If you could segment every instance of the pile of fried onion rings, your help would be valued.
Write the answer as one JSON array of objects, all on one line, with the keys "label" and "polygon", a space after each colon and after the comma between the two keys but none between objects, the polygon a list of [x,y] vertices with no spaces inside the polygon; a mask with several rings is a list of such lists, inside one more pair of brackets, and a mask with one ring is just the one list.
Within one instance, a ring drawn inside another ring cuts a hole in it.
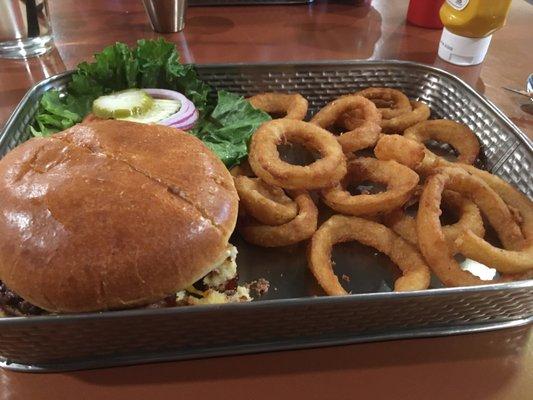
[{"label": "pile of fried onion rings", "polygon": [[[232,170],[240,200],[239,232],[247,242],[264,247],[286,246],[309,240],[308,263],[313,276],[328,295],[344,295],[348,293],[335,273],[331,257],[332,248],[337,242],[358,241],[387,255],[401,269],[402,275],[394,284],[394,291],[422,290],[429,288],[431,272],[446,286],[466,286],[531,278],[533,271],[533,202],[515,188],[498,177],[473,166],[478,160],[481,146],[475,132],[462,123],[446,119],[429,120],[431,110],[425,103],[409,98],[399,90],[391,88],[369,88],[342,96],[328,103],[305,123],[308,102],[299,94],[263,93],[249,99],[252,105],[281,118],[264,123],[253,135],[250,145],[248,162]],[[315,160],[307,165],[295,165],[284,160],[277,146],[299,144],[312,153]],[[496,270],[498,274],[493,280],[484,280],[459,266],[457,256],[469,258]],[[431,141],[446,143],[455,153],[455,159],[438,155],[425,146]],[[488,225],[496,232],[501,246],[496,246],[485,239]],[[456,220],[448,224],[441,222],[441,207],[455,215]],[[369,184],[385,186],[381,193],[360,188]],[[319,209],[332,215],[319,227]]]}]

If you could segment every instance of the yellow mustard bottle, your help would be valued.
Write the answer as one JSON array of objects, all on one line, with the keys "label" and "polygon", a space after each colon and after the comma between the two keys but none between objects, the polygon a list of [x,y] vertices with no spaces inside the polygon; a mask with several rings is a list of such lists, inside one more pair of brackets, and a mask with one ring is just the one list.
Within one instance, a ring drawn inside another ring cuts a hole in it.
[{"label": "yellow mustard bottle", "polygon": [[446,0],[440,10],[440,17],[444,27],[439,46],[438,54],[440,58],[457,65],[475,65],[484,61],[493,33],[504,25],[512,0]]}]

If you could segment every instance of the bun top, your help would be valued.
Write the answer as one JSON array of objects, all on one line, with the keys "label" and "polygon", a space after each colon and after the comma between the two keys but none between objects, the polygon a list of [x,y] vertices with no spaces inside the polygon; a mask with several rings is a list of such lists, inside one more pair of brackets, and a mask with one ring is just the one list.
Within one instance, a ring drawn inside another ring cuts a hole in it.
[{"label": "bun top", "polygon": [[0,279],[12,290],[31,303],[51,312],[79,312],[132,307],[151,303],[190,285],[209,272],[223,254],[236,223],[238,199],[231,176],[221,161],[198,139],[174,128],[110,120],[75,126],[48,138],[34,138],[17,147],[0,161]]}]

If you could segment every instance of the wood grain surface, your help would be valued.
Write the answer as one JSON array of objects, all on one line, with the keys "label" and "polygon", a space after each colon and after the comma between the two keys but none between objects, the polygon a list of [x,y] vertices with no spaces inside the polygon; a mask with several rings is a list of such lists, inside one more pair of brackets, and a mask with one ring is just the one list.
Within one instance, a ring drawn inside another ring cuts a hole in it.
[{"label": "wood grain surface", "polygon": [[[443,338],[407,340],[318,349],[180,362],[58,374],[34,375],[0,370],[0,400],[25,399],[196,399],[213,398],[218,399],[456,399],[523,400],[533,398],[533,340],[528,327],[500,331]],[[184,61],[197,63],[361,59],[397,59],[418,61],[443,68],[461,77],[498,106],[529,136],[533,137],[532,101],[501,89],[505,86],[522,89],[533,65],[530,41],[533,6],[522,0],[514,0],[506,27],[495,34],[485,63],[472,67],[457,67],[440,60],[436,55],[440,31],[423,29],[405,24],[408,0],[368,0],[366,6],[316,0],[314,5],[276,6],[190,7],[184,32],[162,36],[176,43]],[[151,30],[139,0],[50,0],[51,14],[57,49],[46,56],[25,61],[0,60],[0,126],[4,123],[27,89],[44,78],[73,67],[107,45],[119,40],[132,45],[138,39],[159,37]]]},{"label": "wood grain surface", "polygon": [[418,61],[443,68],[461,77],[492,101],[529,136],[533,135],[533,103],[519,95],[504,91],[501,87],[523,88],[532,65],[533,56],[526,38],[531,33],[530,22],[533,17],[533,7],[523,0],[514,0],[506,27],[495,34],[485,62],[479,66],[461,67],[451,65],[437,58],[437,49],[441,31],[424,29],[406,24],[405,17],[408,2],[404,0],[375,0],[364,6],[355,6],[348,1],[338,2],[317,1],[311,5],[214,7],[189,7],[185,30],[179,33],[162,35],[152,32],[140,0],[55,0],[50,2],[52,22],[57,50],[46,56],[25,61],[0,60],[0,126],[4,123],[26,90],[43,78],[73,67],[107,45],[119,40],[132,45],[138,39],[162,36],[176,43],[185,62],[202,63],[361,59],[398,59]]}]

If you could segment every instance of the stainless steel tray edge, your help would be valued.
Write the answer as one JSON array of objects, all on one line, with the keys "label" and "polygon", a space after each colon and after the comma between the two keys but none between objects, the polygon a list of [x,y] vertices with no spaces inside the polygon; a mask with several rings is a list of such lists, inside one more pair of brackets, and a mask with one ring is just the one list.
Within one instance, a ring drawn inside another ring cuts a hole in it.
[{"label": "stainless steel tray edge", "polygon": [[[428,311],[416,320],[406,319],[402,329],[396,327],[384,332],[348,332],[340,330],[330,336],[298,337],[276,340],[273,336],[271,341],[244,344],[207,346],[186,351],[174,351],[151,353],[140,348],[138,353],[119,356],[111,355],[104,358],[48,363],[23,362],[11,363],[0,357],[0,366],[11,369],[40,372],[121,365],[143,362],[150,362],[277,350],[410,337],[430,336],[474,332],[533,323],[533,280],[463,288],[446,288],[407,293],[374,293],[356,294],[344,297],[302,297],[260,301],[249,304],[238,304],[157,310],[142,309],[101,313],[23,318],[0,318],[0,348],[3,340],[13,340],[13,336],[20,331],[28,336],[28,346],[35,346],[35,334],[51,339],[51,332],[34,329],[41,326],[50,330],[60,325],[73,331],[73,325],[103,324],[107,321],[131,320],[155,317],[162,321],[166,319],[185,318],[207,319],[222,315],[248,314],[249,320],[252,311],[258,315],[277,316],[277,310],[303,310],[304,315],[315,315],[321,307],[334,315],[337,309],[349,310],[354,307],[376,308],[380,303],[386,312],[393,313],[398,309],[417,312],[415,303],[428,306]],[[533,143],[508,118],[489,101],[460,79],[443,70],[422,64],[403,61],[347,61],[298,62],[247,64],[218,64],[196,65],[201,73],[240,69],[250,71],[257,69],[288,70],[293,68],[301,70],[339,66],[352,67],[382,67],[387,65],[410,68],[418,68],[441,76],[457,84],[501,120],[516,142],[510,143],[499,156],[492,160],[492,171],[497,170],[511,155],[516,149],[521,149],[530,159],[533,152]],[[28,91],[11,116],[0,134],[0,157],[10,136],[14,135],[23,118],[29,119],[27,111],[38,93],[62,82],[68,78],[72,70],[43,80]],[[424,319],[431,315],[431,309],[435,313],[441,313],[444,319],[440,326],[433,321],[430,325],[424,326]],[[370,313],[368,319],[351,315],[354,324],[372,320],[374,314]],[[437,301],[441,297],[443,305],[453,309],[440,311]],[[467,298],[466,304],[459,304],[463,298]],[[526,181],[526,188],[530,190],[530,185]]]},{"label": "stainless steel tray edge", "polygon": [[185,352],[177,353],[165,353],[150,355],[137,355],[125,357],[107,358],[109,359],[82,362],[35,365],[21,364],[10,362],[0,357],[0,368],[19,372],[42,373],[69,372],[83,370],[156,363],[175,361],[181,361],[208,358],[254,354],[277,351],[300,350],[331,346],[336,346],[394,340],[425,338],[477,333],[514,328],[533,324],[533,316],[526,318],[505,322],[446,328],[430,328],[422,330],[409,331],[367,336],[356,336],[342,339],[334,338],[298,343],[297,341],[277,342],[259,345],[254,344],[219,348],[193,354]]}]

